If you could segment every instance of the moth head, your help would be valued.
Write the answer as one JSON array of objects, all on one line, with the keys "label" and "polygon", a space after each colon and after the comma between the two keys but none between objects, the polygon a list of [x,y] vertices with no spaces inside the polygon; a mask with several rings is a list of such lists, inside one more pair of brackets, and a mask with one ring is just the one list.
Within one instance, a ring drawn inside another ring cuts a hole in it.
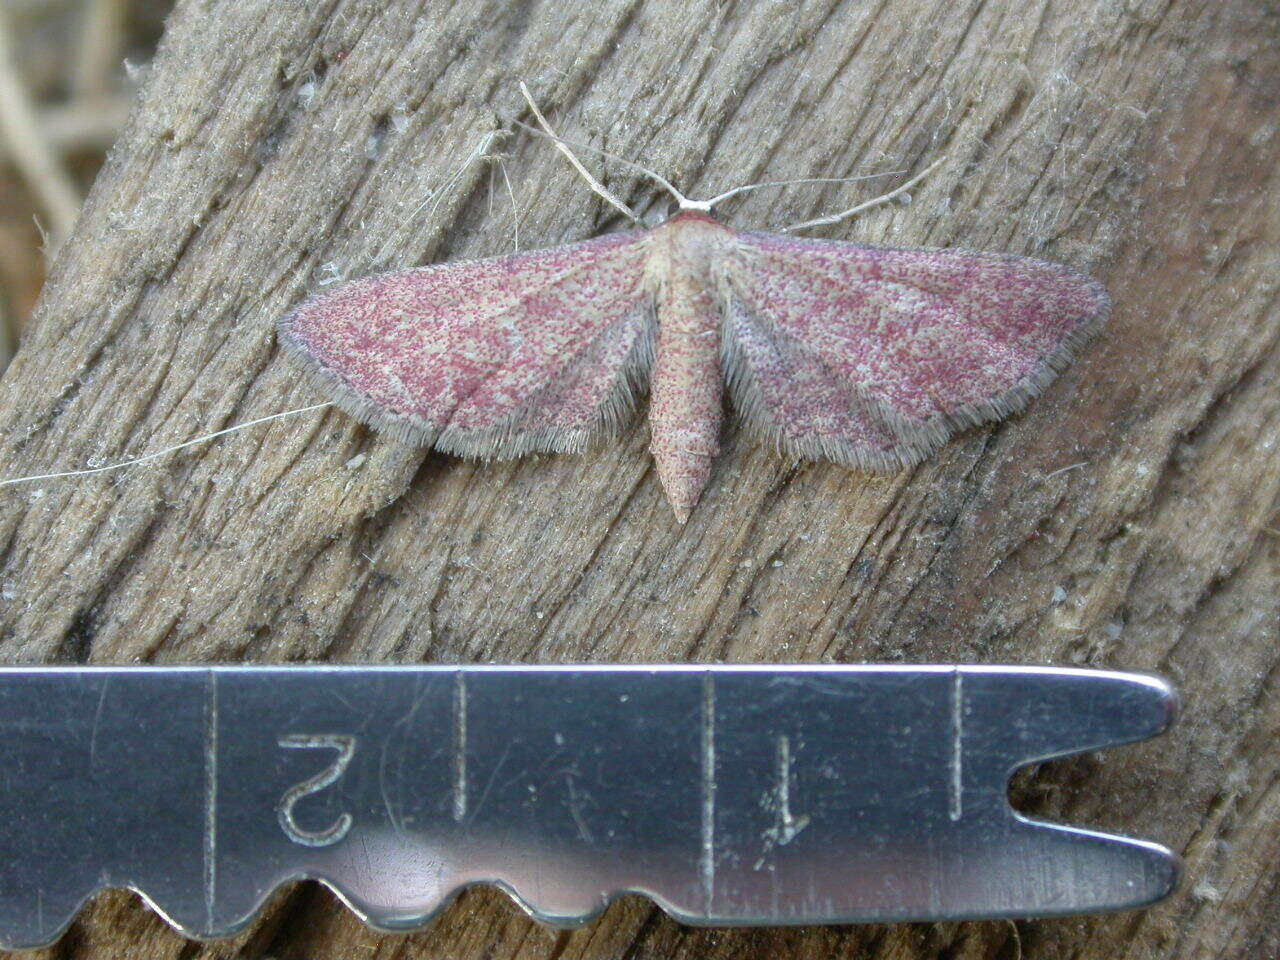
[{"label": "moth head", "polygon": [[717,212],[709,201],[693,201],[684,197],[658,196],[640,218],[641,225],[647,228],[653,228],[669,221],[684,212],[697,212],[714,218]]}]

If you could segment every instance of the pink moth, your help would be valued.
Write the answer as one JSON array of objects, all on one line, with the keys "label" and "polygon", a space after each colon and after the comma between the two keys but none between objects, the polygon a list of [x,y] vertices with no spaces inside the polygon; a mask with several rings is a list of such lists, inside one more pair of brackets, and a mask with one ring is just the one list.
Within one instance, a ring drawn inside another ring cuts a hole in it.
[{"label": "pink moth", "polygon": [[688,201],[671,188],[683,209],[657,228],[612,234],[550,249],[386,273],[355,281],[303,304],[279,325],[281,342],[304,360],[314,379],[350,414],[399,440],[463,456],[504,460],[536,452],[578,452],[598,438],[616,436],[631,418],[639,394],[648,387],[652,454],[664,490],[681,523],[687,519],[707,483],[718,451],[725,392],[750,431],[797,457],[828,460],[859,470],[890,473],[920,462],[960,429],[1019,411],[1049,383],[1108,314],[1109,299],[1099,283],[1065,266],[1016,256],[951,249],[897,248],[733,230],[710,216],[711,202]]}]

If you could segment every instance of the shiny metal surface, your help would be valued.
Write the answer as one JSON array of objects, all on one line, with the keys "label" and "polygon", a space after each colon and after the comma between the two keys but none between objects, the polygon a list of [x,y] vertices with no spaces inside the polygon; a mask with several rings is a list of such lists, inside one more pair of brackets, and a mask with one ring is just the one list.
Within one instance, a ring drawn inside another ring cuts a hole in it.
[{"label": "shiny metal surface", "polygon": [[926,666],[394,667],[0,668],[0,946],[40,946],[55,940],[88,895],[105,886],[133,887],[183,933],[209,939],[243,928],[274,887],[295,877],[319,878],[369,923],[392,931],[420,927],[461,887],[478,881],[499,883],[539,920],[557,924],[585,923],[620,891],[642,891],[683,923],[711,925],[784,924],[1065,914],[1141,906],[1169,893],[1177,874],[1177,858],[1156,844],[1023,820],[1007,805],[1006,781],[1023,764],[1154,736],[1171,724],[1177,698],[1161,680],[1142,675],[1051,668]]}]

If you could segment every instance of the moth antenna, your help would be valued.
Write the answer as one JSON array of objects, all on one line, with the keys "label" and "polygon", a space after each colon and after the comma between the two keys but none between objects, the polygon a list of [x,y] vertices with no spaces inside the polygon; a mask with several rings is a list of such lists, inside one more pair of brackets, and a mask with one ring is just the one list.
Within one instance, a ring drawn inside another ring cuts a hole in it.
[{"label": "moth antenna", "polygon": [[871,199],[839,213],[814,219],[785,227],[777,232],[784,233],[811,227],[837,223],[867,209],[880,205],[900,195],[921,181],[929,174],[944,163],[948,159],[944,156],[939,158],[919,173],[895,189],[881,196]]},{"label": "moth antenna", "polygon": [[837,183],[856,182],[876,178],[904,174],[908,170],[897,170],[851,177],[835,178],[808,178],[763,182],[740,186],[704,202],[710,205],[715,205],[736,195],[761,188],[818,183]]},{"label": "moth antenna", "polygon": [[24,482],[82,476],[118,470],[155,459],[200,443],[271,421],[333,406],[333,400],[320,403],[261,417],[214,432],[202,435],[182,443],[170,446],[155,452],[109,465],[78,470],[20,477],[0,480],[0,488]]},{"label": "moth antenna", "polygon": [[[583,142],[564,139],[552,131],[531,97],[523,81],[521,90],[544,130],[539,130],[514,118],[509,122],[529,132],[552,140],[570,160],[581,175],[585,177],[595,190],[616,206],[626,208],[621,202],[610,196],[598,182],[584,168],[568,148],[570,146],[590,151],[635,170],[651,179],[672,195],[682,209],[706,209],[709,205],[699,201],[693,201],[686,197],[665,178],[654,171],[628,159]],[[632,214],[633,219],[639,219]]]},{"label": "moth antenna", "polygon": [[567,145],[552,129],[530,94],[523,80],[520,84],[520,89],[535,117],[547,136],[554,142],[558,150],[564,154],[574,168],[587,182],[592,190],[634,222],[639,222],[638,216],[623,202],[614,196],[589,172]]},{"label": "moth antenna", "polygon": [[654,180],[674,198],[677,202],[686,207],[701,207],[703,202],[690,200],[678,191],[670,182],[654,171],[624,157],[611,153],[593,145],[582,142],[550,135],[513,117],[509,122],[534,135],[580,149],[589,151],[630,168]]}]

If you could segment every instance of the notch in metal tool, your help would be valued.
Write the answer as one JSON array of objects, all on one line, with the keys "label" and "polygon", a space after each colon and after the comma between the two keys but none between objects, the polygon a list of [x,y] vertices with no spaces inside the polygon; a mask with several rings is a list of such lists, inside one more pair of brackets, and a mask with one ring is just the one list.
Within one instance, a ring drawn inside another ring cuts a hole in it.
[{"label": "notch in metal tool", "polygon": [[1010,774],[1026,764],[1151,737],[1172,723],[1177,697],[1163,681],[1144,675],[1054,668],[925,666],[0,668],[0,947],[40,947],[56,939],[88,896],[106,885],[134,888],[181,932],[204,939],[231,935],[246,926],[276,886],[298,877],[319,878],[367,922],[390,931],[422,927],[463,885],[498,882],[540,921],[566,926],[588,921],[620,892],[643,892],[681,922],[700,925],[797,924],[1049,915],[1133,908],[1162,898],[1175,884],[1178,858],[1158,844],[1027,820],[1008,806]]}]

